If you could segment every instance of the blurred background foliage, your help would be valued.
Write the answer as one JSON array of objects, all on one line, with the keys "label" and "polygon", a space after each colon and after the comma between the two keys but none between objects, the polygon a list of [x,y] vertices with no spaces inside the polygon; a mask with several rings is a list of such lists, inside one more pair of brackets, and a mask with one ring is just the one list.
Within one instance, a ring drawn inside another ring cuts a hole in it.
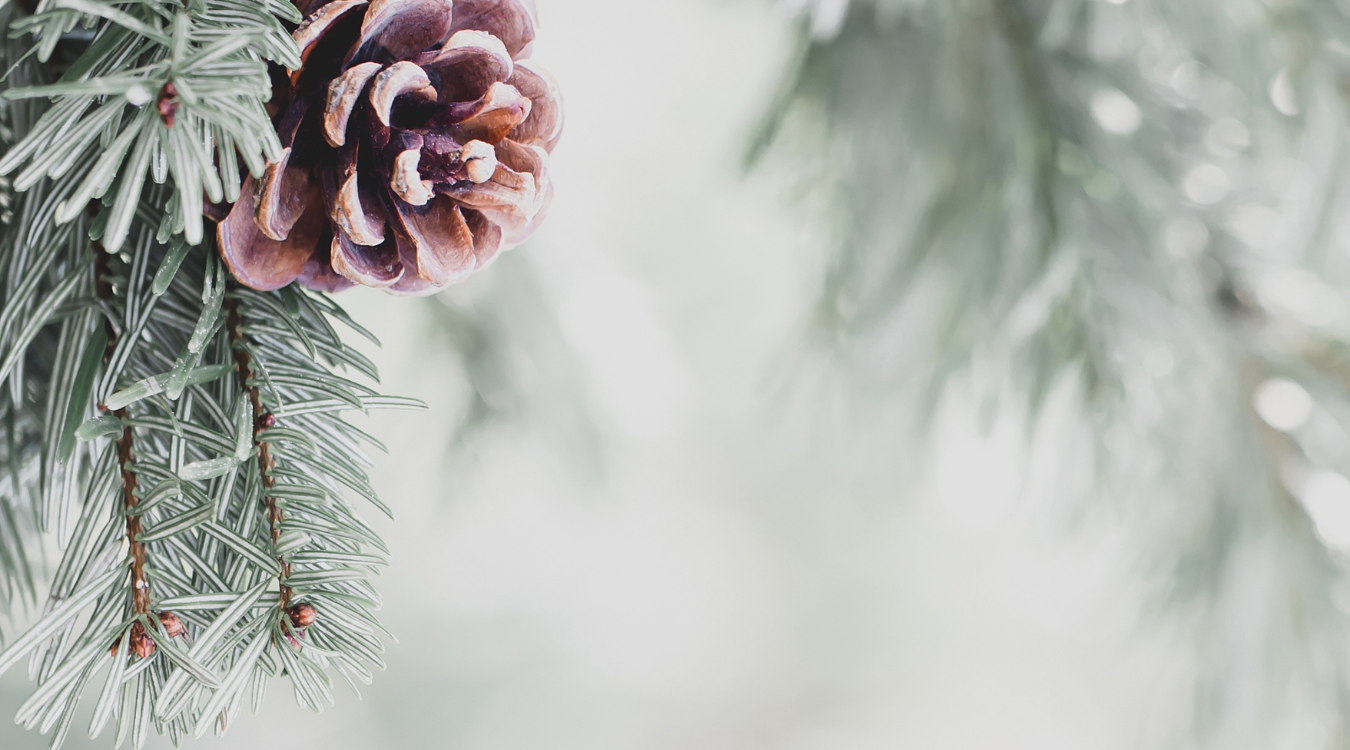
[{"label": "blurred background foliage", "polygon": [[1340,606],[1350,531],[1350,376],[1345,203],[1350,52],[1345,2],[1288,0],[1169,3],[1144,0],[815,0],[790,4],[800,19],[801,54],[752,150],[752,160],[819,155],[811,179],[832,186],[840,236],[809,326],[810,342],[843,364],[852,392],[867,400],[906,401],[921,425],[955,377],[972,377],[989,419],[1003,407],[1034,421],[1053,390],[1070,390],[1077,405],[1093,481],[1076,498],[1129,520],[1138,538],[1138,564],[1193,635],[1199,666],[1192,717],[1201,747],[1340,747],[1350,741],[1346,618]]}]

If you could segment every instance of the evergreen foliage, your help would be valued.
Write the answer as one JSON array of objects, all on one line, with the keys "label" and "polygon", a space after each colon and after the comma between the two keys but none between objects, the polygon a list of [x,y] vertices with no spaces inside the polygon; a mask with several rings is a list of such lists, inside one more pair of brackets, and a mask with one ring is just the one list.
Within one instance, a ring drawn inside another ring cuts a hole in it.
[{"label": "evergreen foliage", "polygon": [[[36,13],[9,24],[12,34],[30,33],[37,41],[30,53],[45,64],[65,34],[81,26],[97,30],[88,48],[54,82],[32,81],[26,86],[10,85],[6,99],[56,98],[55,104],[0,158],[0,174],[24,167],[13,179],[15,190],[26,190],[44,177],[78,185],[55,211],[56,223],[67,223],[83,212],[89,199],[103,198],[104,208],[94,222],[109,252],[123,248],[148,174],[156,184],[170,177],[177,188],[164,211],[160,235],[181,234],[190,245],[203,241],[203,223],[199,203],[203,189],[211,202],[236,200],[240,190],[236,153],[252,174],[261,175],[265,160],[279,159],[281,147],[263,105],[272,95],[266,60],[294,68],[300,65],[299,53],[277,16],[296,24],[302,19],[294,6],[282,0],[192,0],[185,4],[172,0],[128,4],[85,0],[41,0]],[[83,163],[96,154],[97,162]]]},{"label": "evergreen foliage", "polygon": [[1059,466],[1092,465],[1098,483],[1088,496],[1124,512],[1149,550],[1140,564],[1194,635],[1199,673],[1193,724],[1204,747],[1339,746],[1350,738],[1350,670],[1344,643],[1350,624],[1336,602],[1350,561],[1339,490],[1350,467],[1350,384],[1344,356],[1350,343],[1350,256],[1344,254],[1350,16],[1344,3],[1327,0],[1177,2],[1069,0],[801,0],[800,54],[755,146],[754,159],[770,148],[797,161],[816,155],[816,180],[833,186],[839,241],[810,330],[863,394],[903,394],[920,413],[932,407],[954,376],[975,374],[994,400],[1009,394],[1034,417],[1049,393],[1061,388],[1077,393],[1091,448],[1061,459]]},{"label": "evergreen foliage", "polygon": [[[232,0],[117,3],[94,0],[42,0],[29,15],[11,2],[1,8],[6,102],[0,110],[3,234],[0,243],[0,414],[6,434],[0,454],[9,476],[0,491],[0,583],[14,620],[25,600],[42,612],[33,627],[8,638],[0,655],[0,672],[25,660],[37,687],[16,718],[62,745],[83,698],[94,706],[90,737],[110,728],[117,741],[143,747],[151,729],[178,740],[228,728],[247,694],[256,712],[269,678],[286,675],[300,703],[319,711],[333,702],[331,673],[356,686],[382,666],[378,595],[367,579],[386,563],[388,550],[361,514],[366,503],[388,513],[369,484],[365,446],[380,444],[341,417],[344,411],[417,407],[416,402],[377,394],[375,365],[344,341],[338,327],[371,337],[328,297],[293,285],[272,293],[249,290],[232,281],[202,223],[202,198],[230,201],[239,195],[238,163],[257,176],[280,149],[263,103],[271,96],[266,61],[298,66],[294,44],[281,22],[300,20],[289,2]],[[39,573],[42,545],[54,543],[61,551],[49,578]]]}]

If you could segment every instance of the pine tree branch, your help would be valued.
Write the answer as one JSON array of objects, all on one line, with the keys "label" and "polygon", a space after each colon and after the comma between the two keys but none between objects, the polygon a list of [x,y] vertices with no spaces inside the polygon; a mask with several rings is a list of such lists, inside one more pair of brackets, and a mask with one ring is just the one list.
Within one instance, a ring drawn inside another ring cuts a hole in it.
[{"label": "pine tree branch", "polygon": [[271,95],[265,60],[299,66],[294,43],[278,20],[299,21],[294,6],[274,0],[155,0],[131,4],[96,0],[43,0],[31,16],[15,20],[15,4],[0,7],[0,24],[10,36],[0,51],[13,68],[0,110],[1,196],[15,202],[0,247],[0,415],[7,431],[0,450],[16,488],[14,502],[0,497],[0,560],[8,587],[39,586],[11,574],[13,557],[37,546],[10,517],[21,495],[38,499],[33,526],[54,530],[63,550],[49,584],[48,608],[30,629],[0,649],[0,672],[28,655],[37,687],[18,713],[23,726],[54,731],[53,747],[64,742],[87,685],[110,664],[89,725],[91,738],[115,721],[115,741],[142,747],[153,730],[173,740],[225,728],[251,685],[256,712],[269,677],[288,676],[301,703],[317,710],[333,704],[331,668],[354,686],[382,667],[378,595],[368,578],[387,562],[387,547],[356,509],[357,497],[388,513],[370,483],[364,443],[378,444],[342,418],[342,411],[416,407],[415,401],[382,396],[343,370],[377,380],[373,363],[345,345],[333,325],[343,324],[368,337],[332,300],[293,287],[263,294],[235,286],[202,225],[201,202],[238,199],[240,161],[255,176],[280,149],[263,104]]},{"label": "pine tree branch", "polygon": [[[114,195],[103,212],[103,241],[109,251],[119,251],[126,240],[147,174],[157,183],[171,175],[176,188],[159,223],[161,241],[181,232],[191,245],[203,240],[202,192],[211,203],[237,200],[240,183],[236,160],[242,158],[251,174],[261,176],[265,162],[279,158],[280,145],[263,105],[272,95],[265,60],[298,68],[298,50],[279,20],[300,21],[290,3],[235,0],[193,0],[185,6],[175,0],[154,0],[125,7],[105,0],[58,0],[11,24],[14,31],[32,34],[37,59],[46,63],[62,38],[82,21],[94,24],[94,39],[56,84],[9,88],[3,95],[11,101],[51,98],[55,101],[30,132],[0,159],[0,175],[25,167],[13,180],[15,190],[26,191],[44,177],[69,180],[77,188],[69,202],[56,208],[55,218],[59,224],[76,218],[89,200]],[[73,166],[92,155],[98,158],[84,174],[70,174]]]}]

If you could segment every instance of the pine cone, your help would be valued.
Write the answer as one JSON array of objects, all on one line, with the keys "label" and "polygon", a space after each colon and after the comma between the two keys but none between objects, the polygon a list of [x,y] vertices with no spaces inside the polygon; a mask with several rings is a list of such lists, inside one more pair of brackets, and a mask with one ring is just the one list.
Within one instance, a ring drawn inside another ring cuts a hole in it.
[{"label": "pine cone", "polygon": [[461,280],[491,262],[500,251],[523,241],[537,227],[552,196],[547,163],[562,127],[561,101],[553,78],[527,60],[534,35],[533,0],[297,0],[307,17],[294,33],[305,64],[276,89],[273,101],[283,153],[260,180],[246,179],[240,198],[217,229],[222,256],[238,280],[258,290],[277,289],[297,279],[310,287],[332,292],[358,283],[402,294],[427,294]]}]

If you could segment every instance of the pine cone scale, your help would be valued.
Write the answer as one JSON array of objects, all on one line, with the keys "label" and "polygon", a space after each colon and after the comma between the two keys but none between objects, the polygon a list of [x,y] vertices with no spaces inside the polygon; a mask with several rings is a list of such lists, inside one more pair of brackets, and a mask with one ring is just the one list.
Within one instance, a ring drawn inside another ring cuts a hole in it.
[{"label": "pine cone scale", "polygon": [[457,31],[439,51],[422,53],[413,59],[419,66],[437,76],[441,103],[473,101],[482,97],[493,83],[509,81],[514,71],[514,63],[503,41],[488,33],[474,30]]},{"label": "pine cone scale", "polygon": [[344,147],[346,140],[346,132],[351,115],[368,83],[382,68],[378,63],[368,62],[352,67],[343,73],[330,85],[328,98],[324,115],[324,135],[329,144],[335,148]]},{"label": "pine cone scale", "polygon": [[561,137],[563,123],[562,100],[558,85],[550,75],[526,59],[516,63],[509,81],[521,94],[529,99],[533,105],[527,118],[507,136],[511,141],[521,144],[538,144],[546,152],[551,152]]},{"label": "pine cone scale", "polygon": [[406,60],[428,48],[441,45],[451,34],[455,3],[450,0],[372,0],[364,17],[359,40],[348,55],[348,59],[360,57],[384,63]]},{"label": "pine cone scale", "polygon": [[269,166],[259,187],[256,222],[261,232],[270,239],[278,241],[285,240],[306,209],[308,190],[310,181],[308,171],[289,166],[291,149],[284,148],[280,159]]},{"label": "pine cone scale", "polygon": [[490,262],[501,250],[524,240],[539,223],[552,192],[546,162],[562,126],[560,98],[554,81],[522,58],[534,37],[533,6],[517,0],[334,0],[310,4],[308,18],[294,33],[306,64],[290,76],[291,87],[275,97],[283,156],[232,210],[220,227],[221,251],[242,282],[258,288],[277,288],[295,280],[328,291],[359,283],[401,294],[425,294],[459,281]]},{"label": "pine cone scale", "polygon": [[400,61],[385,69],[376,76],[370,90],[369,101],[378,123],[386,128],[392,128],[391,115],[395,98],[410,98],[416,101],[435,101],[438,94],[424,70],[413,62],[407,61]]},{"label": "pine cone scale", "polygon": [[337,230],[341,232],[351,241],[361,245],[378,246],[386,240],[385,214],[378,199],[370,189],[360,184],[360,175],[356,168],[355,149],[348,151],[351,158],[343,161],[338,170],[325,173],[325,190],[330,219]]},{"label": "pine cone scale", "polygon": [[399,282],[406,270],[399,258],[397,243],[392,237],[377,246],[355,244],[343,231],[335,234],[331,249],[331,262],[334,270],[342,276],[368,287],[385,288]]},{"label": "pine cone scale", "polygon": [[419,165],[421,154],[421,144],[419,143],[414,147],[401,152],[394,158],[393,171],[390,177],[390,188],[398,198],[413,206],[424,206],[434,196],[433,183],[429,180],[423,180],[419,171]]},{"label": "pine cone scale", "polygon": [[494,143],[500,142],[529,116],[532,105],[514,86],[503,83],[494,83],[481,99],[455,111],[455,105],[441,111],[450,113],[457,121],[450,124],[449,132],[457,141],[464,142],[478,140]]},{"label": "pine cone scale", "polygon": [[528,57],[528,49],[535,36],[535,8],[533,0],[457,0],[455,4],[455,23],[453,28],[455,32],[468,29],[484,31],[501,40],[513,59]]},{"label": "pine cone scale", "polygon": [[338,273],[331,262],[331,243],[316,249],[307,261],[298,278],[302,284],[311,289],[332,293],[350,288],[355,284],[349,278]]},{"label": "pine cone scale", "polygon": [[498,144],[495,149],[498,165],[491,178],[481,184],[455,185],[446,192],[462,205],[482,213],[503,228],[506,243],[521,242],[533,229],[551,197],[551,185],[547,180],[547,152],[536,146],[524,146],[508,140]]},{"label": "pine cone scale", "polygon": [[293,89],[303,91],[307,88],[301,84],[316,79],[330,77],[340,71],[347,49],[324,43],[334,38],[345,38],[358,28],[364,17],[361,12],[368,5],[367,0],[334,0],[312,11],[292,35],[300,51],[302,67],[292,72],[290,78]]},{"label": "pine cone scale", "polygon": [[313,189],[307,191],[305,211],[290,230],[286,239],[279,241],[266,236],[256,222],[258,182],[250,176],[244,179],[239,200],[218,227],[218,242],[227,266],[236,279],[249,287],[264,291],[279,289],[299,277],[306,267],[324,230],[324,218],[320,201],[315,200]]},{"label": "pine cone scale", "polygon": [[437,196],[422,206],[414,206],[395,198],[395,211],[390,216],[398,233],[410,240],[414,250],[416,272],[420,278],[437,286],[444,286],[460,280],[474,269],[475,259],[473,239],[461,212],[453,199],[443,196]]}]

